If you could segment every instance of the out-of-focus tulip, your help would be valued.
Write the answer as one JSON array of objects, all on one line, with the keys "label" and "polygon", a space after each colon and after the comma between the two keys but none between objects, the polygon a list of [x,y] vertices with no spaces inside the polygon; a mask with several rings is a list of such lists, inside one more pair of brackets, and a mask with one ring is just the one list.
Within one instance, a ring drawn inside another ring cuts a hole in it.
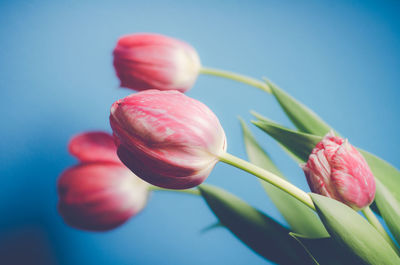
[{"label": "out-of-focus tulip", "polygon": [[109,134],[105,132],[97,131],[90,132],[85,132],[77,135],[72,138],[69,143],[68,148],[69,152],[74,156],[81,162],[86,162],[113,161],[119,163],[121,163],[117,155],[117,149],[115,145],[113,137]]},{"label": "out-of-focus tulip", "polygon": [[70,168],[63,172],[58,181],[58,190],[59,198],[58,209],[65,222],[74,227],[85,230],[100,231],[108,230],[117,227],[142,210],[147,201],[149,190],[149,184],[140,179],[121,163],[116,154],[116,148],[111,135],[101,132],[91,132],[78,135],[71,140],[69,146],[69,151],[80,160],[81,164]]},{"label": "out-of-focus tulip", "polygon": [[302,166],[311,190],[316,193],[335,199],[344,203],[356,210],[359,210],[371,204],[374,199],[375,193],[375,182],[374,177],[367,163],[363,157],[348,141],[336,136],[332,133],[328,133],[316,146],[309,157],[308,162]]},{"label": "out-of-focus tulip", "polygon": [[202,103],[176,91],[169,91],[147,90],[129,96],[114,103],[111,108],[110,121],[118,147],[118,155],[122,162],[138,176],[150,183],[160,187],[174,189],[184,189],[196,186],[203,182],[218,161],[218,156],[226,151],[226,137],[218,119],[210,109]]},{"label": "out-of-focus tulip", "polygon": [[77,228],[96,231],[108,230],[117,227],[142,210],[146,203],[148,192],[148,185],[136,176],[128,169],[124,165],[110,162],[100,162],[96,163],[86,163],[70,168],[63,172],[58,182],[59,204],[59,211],[66,223]]},{"label": "out-of-focus tulip", "polygon": [[134,34],[121,37],[118,41],[113,53],[114,57],[114,66],[121,83],[121,87],[131,88],[138,91],[150,89],[167,90],[176,90],[184,92],[190,89],[197,78],[201,65],[199,57],[195,49],[188,44],[179,40],[169,37],[157,34]]}]

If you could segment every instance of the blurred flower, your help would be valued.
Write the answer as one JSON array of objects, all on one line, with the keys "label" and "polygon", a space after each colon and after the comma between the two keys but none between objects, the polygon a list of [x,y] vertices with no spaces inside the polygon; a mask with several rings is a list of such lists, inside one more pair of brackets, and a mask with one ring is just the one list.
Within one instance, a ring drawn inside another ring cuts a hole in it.
[{"label": "blurred flower", "polygon": [[147,198],[147,184],[138,178],[124,166],[120,164],[109,162],[96,162],[81,164],[70,168],[63,172],[58,182],[58,190],[60,199],[59,204],[59,212],[67,223],[72,226],[77,228],[89,230],[108,230],[119,226],[141,210],[145,206]]},{"label": "blurred flower", "polygon": [[58,209],[65,222],[74,227],[81,229],[96,231],[102,231],[111,229],[117,227],[142,210],[147,201],[149,184],[137,177],[127,168],[121,163],[116,155],[116,149],[111,135],[101,132],[90,132],[79,134],[70,141],[69,148],[70,152],[82,161],[79,165],[69,168],[62,173],[58,181],[58,190],[59,198]]},{"label": "blurred flower", "polygon": [[160,187],[174,189],[184,189],[196,186],[203,182],[215,165],[218,160],[217,156],[226,151],[226,137],[218,119],[210,109],[202,103],[176,91],[169,91],[147,90],[129,96],[114,103],[111,108],[110,121],[118,147],[118,155],[122,162],[138,176],[150,183]]},{"label": "blurred flower", "polygon": [[176,90],[184,92],[190,89],[196,80],[201,66],[199,57],[195,49],[188,44],[179,40],[166,36],[155,34],[132,34],[121,37],[118,41],[113,53],[114,57],[114,65],[117,75],[121,82],[121,87],[127,87],[138,91],[150,89],[167,90]]},{"label": "blurred flower", "polygon": [[91,132],[85,132],[77,135],[72,138],[69,143],[68,148],[69,152],[74,156],[81,162],[86,162],[113,161],[119,163],[121,163],[117,155],[117,149],[115,145],[113,137],[109,134],[105,132],[97,131]]},{"label": "blurred flower", "polygon": [[363,157],[348,141],[336,136],[331,132],[324,137],[316,146],[309,157],[308,162],[302,166],[311,190],[316,193],[335,199],[344,203],[356,210],[361,209],[371,204],[374,199],[375,193],[375,182],[374,177],[367,163]]}]

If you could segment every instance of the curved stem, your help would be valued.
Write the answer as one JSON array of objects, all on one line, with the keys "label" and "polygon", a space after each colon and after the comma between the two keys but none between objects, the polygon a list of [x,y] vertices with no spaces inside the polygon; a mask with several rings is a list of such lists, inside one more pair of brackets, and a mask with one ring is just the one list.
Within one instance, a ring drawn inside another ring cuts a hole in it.
[{"label": "curved stem", "polygon": [[386,231],[382,225],[379,221],[376,216],[372,211],[369,206],[361,210],[364,215],[370,224],[375,227],[375,228],[384,238],[393,248],[397,253],[399,256],[400,254],[400,252],[396,245],[389,235],[388,235]]},{"label": "curved stem", "polygon": [[228,153],[225,153],[219,156],[220,161],[229,164],[247,172],[254,175],[259,178],[270,183],[271,184],[284,191],[291,195],[303,203],[310,208],[315,211],[315,207],[311,198],[308,194],[294,185],[274,174],[257,166],[239,158],[232,155]]},{"label": "curved stem", "polygon": [[256,79],[243,75],[228,71],[216,69],[214,68],[203,67],[200,69],[200,73],[203,74],[212,75],[225,78],[244,83],[249,85],[260,89],[266,92],[271,93],[271,90],[269,86],[265,83]]},{"label": "curved stem", "polygon": [[201,195],[198,189],[180,189],[182,190],[174,189],[167,189],[155,186],[151,186],[150,185],[149,190],[154,191],[167,191],[181,193],[187,194],[200,196]]}]

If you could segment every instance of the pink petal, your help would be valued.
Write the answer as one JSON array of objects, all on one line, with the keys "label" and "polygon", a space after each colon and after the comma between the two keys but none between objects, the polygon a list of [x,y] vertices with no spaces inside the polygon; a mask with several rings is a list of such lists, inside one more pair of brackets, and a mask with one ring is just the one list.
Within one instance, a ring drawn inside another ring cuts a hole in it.
[{"label": "pink petal", "polygon": [[112,229],[120,225],[139,212],[146,204],[148,193],[148,184],[139,179],[120,163],[102,162],[96,162],[94,163],[87,163],[72,167],[63,172],[58,181],[59,204],[58,205],[59,211],[66,223],[74,227],[87,230],[99,231]]},{"label": "pink petal", "polygon": [[70,153],[82,162],[108,161],[115,162],[120,162],[116,152],[117,149],[115,145],[113,137],[109,134],[104,132],[96,131],[91,132],[85,132],[77,135],[72,138],[69,143],[68,148]]}]

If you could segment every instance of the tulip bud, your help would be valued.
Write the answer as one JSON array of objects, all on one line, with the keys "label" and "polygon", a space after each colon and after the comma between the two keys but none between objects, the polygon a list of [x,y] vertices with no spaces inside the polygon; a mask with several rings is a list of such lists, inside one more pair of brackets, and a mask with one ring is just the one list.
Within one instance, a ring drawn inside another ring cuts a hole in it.
[{"label": "tulip bud", "polygon": [[127,169],[124,165],[110,162],[98,162],[94,163],[86,163],[70,168],[63,172],[58,182],[59,203],[58,205],[59,211],[66,223],[74,227],[86,230],[99,231],[108,230],[117,227],[142,210],[146,203],[148,195],[148,184],[144,182]]},{"label": "tulip bud", "polygon": [[302,166],[312,192],[320,194],[340,201],[356,210],[359,210],[371,204],[374,199],[375,193],[375,182],[373,174],[364,158],[348,141],[336,136],[331,132],[324,137],[316,146],[312,151],[307,163]]},{"label": "tulip bud", "polygon": [[188,44],[179,40],[165,36],[156,34],[134,34],[124,36],[119,39],[113,53],[114,57],[114,66],[121,83],[121,87],[131,88],[138,91],[150,89],[167,90],[176,90],[184,92],[190,89],[196,80],[201,66],[199,57],[195,49]]},{"label": "tulip bud", "polygon": [[78,135],[72,138],[69,144],[69,151],[80,160],[81,164],[70,168],[63,172],[58,181],[58,190],[59,198],[58,209],[65,222],[74,227],[86,230],[99,231],[108,230],[117,227],[133,216],[140,212],[147,202],[149,184],[137,177],[127,168],[123,165],[116,154],[116,148],[112,136],[103,132],[87,132]]},{"label": "tulip bud", "polygon": [[118,155],[122,162],[138,176],[148,182],[159,187],[174,189],[184,189],[196,186],[203,182],[218,161],[218,156],[226,151],[226,137],[218,119],[208,107],[196,100],[192,99],[177,91],[169,91],[147,90],[129,96],[114,103],[111,108],[110,121],[118,147]]}]

